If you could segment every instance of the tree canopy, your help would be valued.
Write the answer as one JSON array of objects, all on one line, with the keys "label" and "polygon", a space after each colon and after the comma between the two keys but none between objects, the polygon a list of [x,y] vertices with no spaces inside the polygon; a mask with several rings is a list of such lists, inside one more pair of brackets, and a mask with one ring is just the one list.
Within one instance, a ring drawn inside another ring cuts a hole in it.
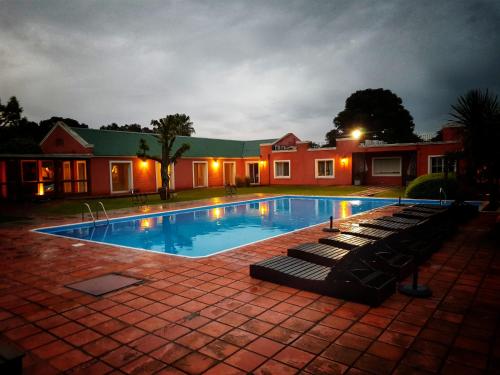
[{"label": "tree canopy", "polygon": [[366,134],[366,138],[382,140],[388,143],[411,142],[419,141],[419,137],[414,132],[415,125],[412,117],[407,109],[403,106],[401,98],[389,90],[380,88],[378,89],[368,89],[357,91],[349,96],[346,101],[344,109],[333,120],[334,128],[326,134],[326,139],[330,146],[335,145],[334,137],[347,136],[355,129],[359,128]]},{"label": "tree canopy", "polygon": [[131,124],[125,124],[121,126],[115,123],[112,123],[108,125],[103,125],[99,128],[102,130],[123,131],[135,132],[144,133],[151,133],[154,131],[147,127],[143,127],[139,124],[135,123]]},{"label": "tree canopy", "polygon": [[476,89],[468,91],[465,95],[458,98],[456,104],[452,105],[452,111],[450,114],[454,123],[464,126],[465,130],[464,135],[464,145],[463,156],[466,160],[467,174],[470,180],[474,182],[480,179],[488,180],[490,191],[490,201],[495,204],[498,192],[498,180],[500,177],[500,149],[498,146],[498,139],[500,139],[500,104],[498,101],[498,97],[487,90],[484,91]]},{"label": "tree canopy", "polygon": [[195,131],[189,116],[179,113],[172,115],[167,115],[166,117],[156,120],[151,120],[151,124],[154,128],[154,132],[162,148],[162,154],[160,158],[155,156],[149,155],[149,146],[145,140],[141,138],[138,148],[137,156],[144,159],[151,159],[161,163],[162,188],[166,190],[166,198],[170,198],[170,181],[169,166],[176,163],[177,159],[181,157],[190,147],[188,144],[184,143],[174,151],[173,147],[177,136],[191,136]]}]

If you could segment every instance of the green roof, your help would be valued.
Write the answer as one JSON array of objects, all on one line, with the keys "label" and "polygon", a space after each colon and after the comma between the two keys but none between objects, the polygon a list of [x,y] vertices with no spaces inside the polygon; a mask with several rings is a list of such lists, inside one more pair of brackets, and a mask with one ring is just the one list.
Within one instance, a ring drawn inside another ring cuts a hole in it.
[{"label": "green roof", "polygon": [[[139,148],[139,143],[141,138],[145,139],[150,149],[149,153],[154,156],[160,156],[161,152],[161,146],[154,134],[93,129],[77,128],[70,128],[86,141],[94,146],[94,155],[99,156],[135,156]],[[181,136],[177,136],[174,145],[174,151],[184,143],[190,144],[190,149],[182,156],[189,157],[224,157],[228,158],[251,157],[256,157],[260,155],[260,149],[259,145],[265,143],[273,143],[276,139],[255,140],[249,141],[229,140],[205,138]]]}]

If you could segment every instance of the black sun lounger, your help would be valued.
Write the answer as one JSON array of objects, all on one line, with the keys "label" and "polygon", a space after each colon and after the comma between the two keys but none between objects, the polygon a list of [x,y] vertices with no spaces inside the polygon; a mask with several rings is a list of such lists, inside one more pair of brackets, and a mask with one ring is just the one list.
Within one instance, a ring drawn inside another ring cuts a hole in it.
[{"label": "black sun lounger", "polygon": [[327,267],[291,257],[283,256],[279,256],[250,265],[250,276],[255,278],[321,294],[354,301],[374,306],[378,305],[395,292],[396,280],[391,276],[374,269],[362,262],[343,262],[343,267]]},{"label": "black sun lounger", "polygon": [[415,228],[415,224],[401,223],[392,221],[385,221],[379,220],[372,219],[358,223],[361,227],[365,227],[385,230],[395,232],[399,232]]},{"label": "black sun lounger", "polygon": [[413,269],[413,257],[402,253],[397,253],[386,247],[381,246],[376,242],[366,246],[362,246],[349,250],[323,244],[307,243],[296,246],[288,250],[288,255],[297,258],[321,265],[332,267],[337,267],[346,262],[353,261],[353,259],[357,259],[362,262],[369,264],[372,268],[377,269],[394,276],[398,279],[402,279],[409,275]]},{"label": "black sun lounger", "polygon": [[399,223],[408,224],[417,224],[422,222],[423,220],[418,218],[414,219],[408,218],[399,217],[391,216],[384,216],[375,219],[373,220],[387,221]]},{"label": "black sun lounger", "polygon": [[369,239],[374,240],[387,239],[392,236],[393,236],[397,233],[390,230],[386,230],[374,228],[370,228],[359,226],[350,225],[352,226],[349,229],[340,231],[341,233],[355,236]]},{"label": "black sun lounger", "polygon": [[[350,250],[350,254],[344,258],[356,257],[370,264],[373,268],[381,270],[394,276],[399,279],[406,277],[412,272],[414,258],[409,252],[399,252],[390,248],[388,245],[381,247],[378,243],[373,240],[348,234],[342,233],[339,235],[319,239],[320,243],[325,244],[339,248]],[[302,252],[302,255],[297,256],[312,261],[316,258]],[[328,264],[326,259],[321,264]]]}]

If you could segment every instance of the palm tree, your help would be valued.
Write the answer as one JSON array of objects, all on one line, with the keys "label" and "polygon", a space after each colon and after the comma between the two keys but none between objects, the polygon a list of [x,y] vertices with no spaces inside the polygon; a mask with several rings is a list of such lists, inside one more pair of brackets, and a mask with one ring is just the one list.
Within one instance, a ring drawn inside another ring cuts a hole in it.
[{"label": "palm tree", "polygon": [[[174,114],[155,120],[151,120],[151,124],[154,128],[155,135],[162,148],[161,157],[152,156],[148,154],[149,148],[145,139],[140,139],[139,149],[137,156],[143,159],[150,159],[159,162],[161,166],[162,190],[159,195],[164,199],[170,199],[170,182],[169,165],[176,163],[177,159],[181,157],[190,147],[188,144],[184,143],[175,150],[172,149],[177,136],[191,136],[195,131],[189,116],[182,114]],[[162,194],[162,191],[167,193]]]},{"label": "palm tree", "polygon": [[500,148],[498,143],[500,139],[500,106],[497,96],[486,90],[475,89],[468,92],[463,96],[459,97],[456,105],[452,105],[453,110],[451,114],[454,123],[464,126],[464,148],[463,152],[467,165],[467,175],[475,182],[480,174],[488,181],[490,197],[490,203],[494,206],[496,202],[498,190],[498,180],[500,176]]}]

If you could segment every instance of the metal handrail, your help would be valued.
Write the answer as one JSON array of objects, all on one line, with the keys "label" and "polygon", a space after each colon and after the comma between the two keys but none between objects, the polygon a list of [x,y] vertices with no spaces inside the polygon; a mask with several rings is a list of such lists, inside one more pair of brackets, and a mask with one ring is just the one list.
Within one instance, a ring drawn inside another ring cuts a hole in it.
[{"label": "metal handrail", "polygon": [[101,202],[103,201],[99,201],[98,204],[100,205],[105,216],[107,221],[107,224],[109,224],[109,218],[103,203]]},{"label": "metal handrail", "polygon": [[84,207],[87,207],[89,213],[92,219],[94,226],[95,226],[96,219],[95,218],[92,212],[91,208],[89,204],[85,202],[85,203],[82,204],[82,223],[84,220]]}]

